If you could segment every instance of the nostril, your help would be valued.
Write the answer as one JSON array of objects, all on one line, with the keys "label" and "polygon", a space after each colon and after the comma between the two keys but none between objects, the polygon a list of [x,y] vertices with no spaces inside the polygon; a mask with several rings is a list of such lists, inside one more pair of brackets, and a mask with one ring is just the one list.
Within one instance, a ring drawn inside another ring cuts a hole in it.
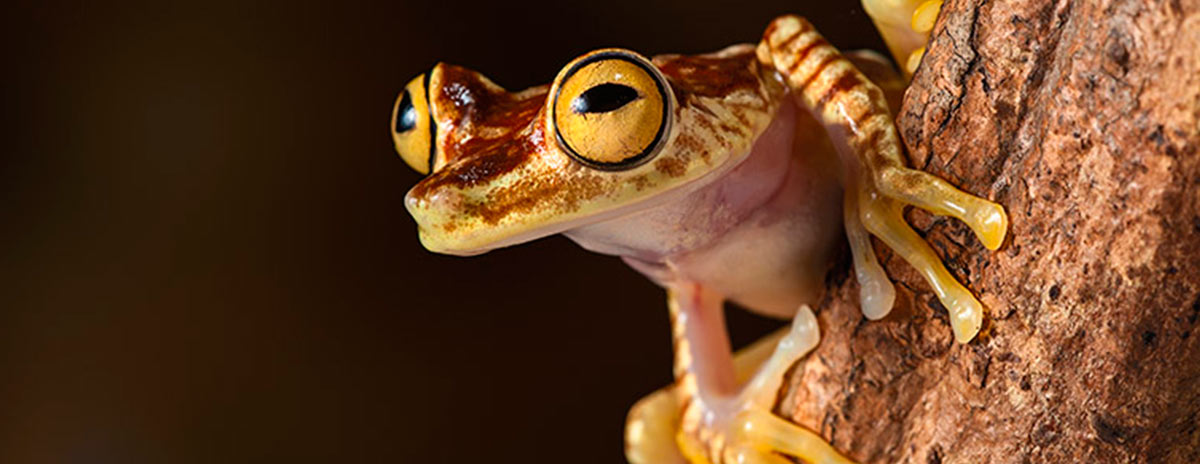
[{"label": "nostril", "polygon": [[406,208],[411,212],[417,209],[423,209],[425,201],[423,197],[415,195],[411,190],[405,197],[405,204]]}]

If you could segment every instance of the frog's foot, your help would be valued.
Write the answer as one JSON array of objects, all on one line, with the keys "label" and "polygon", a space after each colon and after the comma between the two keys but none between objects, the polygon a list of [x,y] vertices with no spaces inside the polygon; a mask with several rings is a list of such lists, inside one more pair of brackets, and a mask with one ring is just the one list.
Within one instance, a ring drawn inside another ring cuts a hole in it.
[{"label": "frog's foot", "polygon": [[904,203],[917,206],[938,214],[954,216],[967,223],[986,248],[994,250],[1002,243],[1007,227],[1007,218],[1002,208],[994,203],[962,192],[940,179],[923,172],[901,167],[888,167],[875,183],[887,189],[884,196],[870,186],[871,181],[859,179],[856,186],[847,188],[844,204],[844,224],[851,249],[856,278],[860,287],[860,304],[863,315],[874,321],[886,316],[893,306],[895,294],[894,287],[878,262],[869,238],[868,231],[879,238],[922,273],[950,313],[956,337],[961,342],[970,341],[982,324],[982,307],[974,297],[949,274],[925,241],[919,237],[902,218]]},{"label": "frog's foot", "polygon": [[[802,306],[796,315],[789,330],[776,344],[773,352],[735,395],[710,397],[706,403],[696,402],[692,409],[684,411],[684,426],[679,437],[681,449],[701,449],[698,445],[707,436],[707,455],[714,457],[713,463],[731,464],[740,463],[779,464],[794,462],[784,456],[797,457],[808,463],[851,463],[819,435],[812,431],[783,419],[771,413],[786,372],[796,361],[814,348],[819,340],[819,331],[816,319],[808,306]],[[690,419],[701,423],[696,434],[688,434],[686,425]]]},{"label": "frog's foot", "polygon": [[904,166],[903,150],[883,92],[816,32],[810,23],[799,17],[782,16],[769,25],[757,51],[760,61],[771,65],[782,74],[799,99],[827,127],[844,160],[847,195],[846,228],[850,237],[859,279],[863,286],[864,314],[880,318],[890,308],[886,278],[875,262],[864,229],[882,240],[924,276],[949,312],[957,340],[965,343],[974,337],[982,323],[982,307],[975,297],[950,275],[928,245],[903,221],[902,210],[905,205],[916,206],[936,214],[952,216],[966,223],[986,247],[995,250],[1003,241],[1009,223],[1004,210],[997,204],[961,191],[942,179]]},{"label": "frog's foot", "polygon": [[[682,456],[691,464],[724,464],[747,463],[779,464],[793,462],[784,456],[796,457],[810,463],[850,463],[816,433],[771,414],[785,373],[800,358],[816,346],[820,336],[815,316],[807,306],[800,307],[791,325],[776,341],[769,338],[742,351],[735,360],[730,357],[728,339],[725,333],[721,297],[699,286],[673,286],[671,305],[676,339],[676,383],[673,388],[680,413],[675,441]],[[644,412],[665,404],[665,400],[648,399],[642,405]]]},{"label": "frog's foot", "polygon": [[[679,407],[678,397],[681,393],[676,385],[659,390],[637,402],[628,414],[626,425],[625,442],[625,451],[627,459],[631,464],[687,464],[687,459],[682,455],[676,441],[680,428],[682,412]],[[781,340],[792,331],[786,328],[764,337],[737,352],[733,360],[737,384],[744,384],[755,378],[759,368],[770,358]]]},{"label": "frog's foot", "polygon": [[674,386],[661,389],[642,399],[631,408],[626,421],[625,442],[625,452],[627,460],[630,464],[688,464],[675,442],[675,437],[679,427],[681,415]]},{"label": "frog's foot", "polygon": [[[791,464],[795,461],[783,458],[779,453],[800,457],[808,463],[853,464],[817,434],[774,415],[764,408],[748,407],[735,416],[728,432],[730,437],[719,461],[710,460],[703,444],[699,439],[679,434],[680,413],[673,389],[665,387],[638,402],[630,412],[626,429],[626,458],[630,464]],[[681,448],[686,449],[689,457],[682,455]]]},{"label": "frog's foot", "polygon": [[901,64],[907,76],[912,76],[925,53],[925,46],[942,5],[942,0],[862,0],[863,7],[872,19],[897,62]]},{"label": "frog's foot", "polygon": [[863,180],[857,188],[857,205],[862,225],[922,274],[950,314],[950,320],[956,339],[963,344],[970,341],[978,332],[982,325],[983,309],[978,300],[947,271],[938,257],[929,246],[903,219],[903,209],[906,203],[941,214],[953,215],[966,222],[988,249],[996,249],[1002,241],[1007,227],[1007,219],[1002,208],[993,203],[961,192],[940,179],[924,173],[895,167],[920,174],[903,173],[921,181],[920,186],[899,183],[889,175],[879,176],[875,181],[880,187],[878,191]]},{"label": "frog's foot", "polygon": [[[924,277],[949,313],[952,328],[958,342],[965,343],[973,339],[982,326],[983,308],[979,301],[946,270],[941,260],[930,247],[903,219],[903,210],[906,205],[916,206],[936,214],[955,217],[967,224],[986,248],[994,251],[1002,244],[1008,227],[1008,220],[1003,208],[996,203],[965,193],[942,179],[924,172],[905,167],[900,162],[899,144],[881,142],[895,139],[894,128],[889,118],[876,117],[868,121],[852,143],[860,150],[858,160],[865,166],[860,174],[850,178],[845,201],[845,225],[850,242],[860,291],[861,304],[864,315],[873,319],[881,318],[890,310],[895,290],[877,262],[864,229],[880,239],[912,266]],[[861,135],[875,131],[884,135],[876,135],[874,146],[863,146],[870,137]],[[879,156],[874,150],[891,150],[890,154]]]},{"label": "frog's foot", "polygon": [[816,433],[772,414],[771,410],[775,403],[785,374],[792,365],[816,346],[820,336],[816,319],[809,307],[805,305],[799,309],[787,334],[777,343],[774,351],[757,372],[743,387],[727,410],[736,412],[727,428],[724,463],[743,463],[780,464],[793,462],[783,456],[797,457],[808,463],[852,463]]}]

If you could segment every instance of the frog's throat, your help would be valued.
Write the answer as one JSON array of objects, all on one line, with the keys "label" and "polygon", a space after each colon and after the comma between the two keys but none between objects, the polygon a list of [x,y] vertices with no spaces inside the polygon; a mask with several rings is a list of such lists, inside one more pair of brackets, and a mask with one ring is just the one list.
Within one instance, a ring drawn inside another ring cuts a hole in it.
[{"label": "frog's throat", "polygon": [[621,256],[648,263],[662,263],[673,257],[703,250],[722,240],[730,231],[742,225],[758,211],[774,202],[788,182],[794,154],[796,111],[795,105],[787,102],[781,104],[764,131],[758,135],[747,152],[730,160],[729,167],[718,174],[698,179],[682,196],[655,202],[610,220],[600,220],[566,231],[566,235],[586,249],[597,253]]}]

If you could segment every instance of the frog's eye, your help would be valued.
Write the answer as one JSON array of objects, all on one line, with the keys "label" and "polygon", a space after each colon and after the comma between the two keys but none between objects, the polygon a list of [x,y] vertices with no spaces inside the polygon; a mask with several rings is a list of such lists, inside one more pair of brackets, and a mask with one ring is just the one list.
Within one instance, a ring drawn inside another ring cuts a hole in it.
[{"label": "frog's eye", "polygon": [[413,169],[422,174],[428,174],[431,170],[433,158],[433,127],[427,97],[427,73],[411,80],[397,99],[392,116],[392,137],[397,151],[404,161]]},{"label": "frog's eye", "polygon": [[567,66],[557,79],[552,95],[551,118],[560,147],[575,159],[590,167],[609,170],[628,169],[648,161],[661,147],[670,123],[670,92],[666,80],[648,60],[635,53],[624,50],[604,50],[583,56]]}]

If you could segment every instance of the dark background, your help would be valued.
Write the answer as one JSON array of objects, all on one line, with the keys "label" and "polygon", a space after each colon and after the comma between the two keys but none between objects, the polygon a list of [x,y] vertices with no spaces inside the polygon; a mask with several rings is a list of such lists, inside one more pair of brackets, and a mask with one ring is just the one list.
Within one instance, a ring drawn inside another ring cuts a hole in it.
[{"label": "dark background", "polygon": [[[756,41],[770,18],[789,11],[806,15],[841,48],[883,47],[857,2],[745,1],[716,2],[571,1],[319,3],[304,0],[272,3],[40,3],[7,9],[4,29],[7,148],[0,177],[0,463],[261,462],[621,462],[625,411],[636,399],[670,381],[669,331],[662,292],[613,258],[590,255],[560,236],[470,259],[437,256],[422,250],[401,199],[418,178],[392,151],[388,128],[392,100],[407,80],[441,60],[476,68],[511,89],[547,83],[568,60],[592,48],[619,46],[650,53],[711,51],[732,43]],[[735,344],[742,345],[777,324],[732,311]]]}]

